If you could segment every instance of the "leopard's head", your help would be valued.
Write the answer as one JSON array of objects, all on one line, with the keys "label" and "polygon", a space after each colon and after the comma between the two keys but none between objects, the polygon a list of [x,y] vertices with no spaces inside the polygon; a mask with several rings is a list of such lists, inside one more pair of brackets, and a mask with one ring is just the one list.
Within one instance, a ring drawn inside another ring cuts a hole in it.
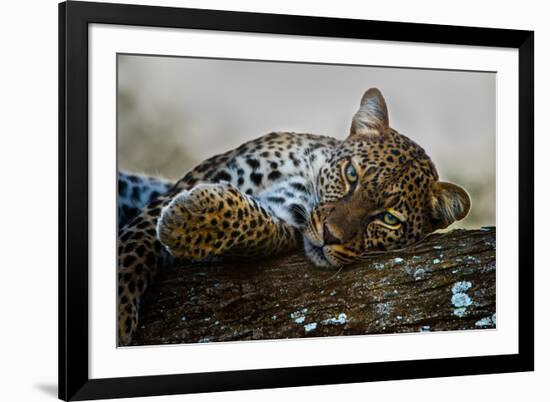
[{"label": "leopard's head", "polygon": [[317,182],[318,204],[314,207],[304,233],[305,252],[315,265],[338,267],[349,263],[368,254],[404,248],[419,241],[433,231],[444,228],[468,215],[471,204],[470,197],[466,191],[456,184],[440,181],[435,166],[422,147],[390,128],[386,102],[378,89],[372,88],[363,95],[358,112],[354,116],[348,138],[336,149],[321,169]]}]

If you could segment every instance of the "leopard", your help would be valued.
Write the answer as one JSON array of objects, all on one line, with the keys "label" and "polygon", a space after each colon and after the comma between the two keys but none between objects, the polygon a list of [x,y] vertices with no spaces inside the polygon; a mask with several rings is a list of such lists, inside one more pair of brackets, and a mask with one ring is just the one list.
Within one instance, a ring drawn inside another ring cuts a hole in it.
[{"label": "leopard", "polygon": [[466,217],[471,207],[471,199],[467,191],[457,184],[440,180],[435,165],[422,147],[390,126],[387,104],[379,88],[369,88],[362,96],[347,136],[343,139],[308,133],[272,132],[205,160],[174,182],[121,172],[118,178],[119,205],[118,270],[118,346],[129,346],[136,333],[141,300],[158,272],[168,260],[198,262],[266,258],[283,253],[301,249],[312,266],[337,269],[374,254],[404,249],[419,242],[432,233]]}]

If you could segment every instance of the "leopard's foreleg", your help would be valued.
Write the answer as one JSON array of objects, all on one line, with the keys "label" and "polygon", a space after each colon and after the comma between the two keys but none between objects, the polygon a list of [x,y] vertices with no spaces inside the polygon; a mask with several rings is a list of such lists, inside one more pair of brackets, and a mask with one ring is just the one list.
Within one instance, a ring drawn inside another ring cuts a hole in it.
[{"label": "leopard's foreleg", "polygon": [[271,255],[295,249],[300,245],[301,237],[299,231],[274,215],[269,208],[253,197],[243,193],[235,187],[227,183],[200,184],[175,196],[167,206],[163,208],[157,229],[159,240],[173,256],[198,261],[213,257],[231,257],[250,258]]}]

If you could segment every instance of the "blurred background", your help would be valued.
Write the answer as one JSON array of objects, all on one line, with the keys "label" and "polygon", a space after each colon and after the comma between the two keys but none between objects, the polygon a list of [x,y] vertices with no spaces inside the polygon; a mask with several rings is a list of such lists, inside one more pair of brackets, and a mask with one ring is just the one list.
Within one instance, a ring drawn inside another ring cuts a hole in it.
[{"label": "blurred background", "polygon": [[205,158],[238,146],[243,142],[273,131],[289,131],[321,134],[343,139],[347,136],[353,115],[365,90],[377,86],[382,92],[388,105],[391,126],[420,144],[432,158],[442,179],[455,182],[466,188],[473,200],[472,210],[466,219],[451,226],[469,228],[495,224],[496,106],[496,77],[495,73],[354,66],[305,64],[279,62],[203,59],[133,55],[118,55],[118,169],[176,179]]}]

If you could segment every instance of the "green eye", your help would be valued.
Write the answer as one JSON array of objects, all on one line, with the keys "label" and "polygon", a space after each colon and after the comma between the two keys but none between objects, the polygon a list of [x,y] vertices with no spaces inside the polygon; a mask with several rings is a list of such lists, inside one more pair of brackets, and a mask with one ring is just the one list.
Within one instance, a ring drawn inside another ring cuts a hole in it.
[{"label": "green eye", "polygon": [[400,224],[400,222],[398,218],[397,218],[392,214],[388,212],[385,212],[380,215],[380,220],[387,225],[392,226],[396,226]]},{"label": "green eye", "polygon": [[346,177],[348,181],[352,183],[356,181],[357,179],[357,173],[355,169],[351,163],[349,163],[346,168],[345,171]]}]

